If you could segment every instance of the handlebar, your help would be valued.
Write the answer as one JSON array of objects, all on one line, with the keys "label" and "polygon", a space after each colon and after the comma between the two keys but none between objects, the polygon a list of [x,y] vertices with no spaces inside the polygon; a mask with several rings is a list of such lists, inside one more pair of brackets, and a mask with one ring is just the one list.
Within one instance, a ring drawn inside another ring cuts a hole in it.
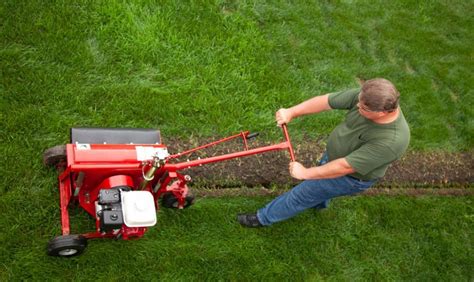
[{"label": "handlebar", "polygon": [[285,139],[288,145],[288,150],[290,155],[290,159],[293,163],[296,160],[295,157],[294,151],[292,146],[288,132],[287,126],[286,124],[282,124],[282,128]]},{"label": "handlebar", "polygon": [[200,159],[192,161],[188,161],[174,164],[167,162],[166,167],[175,171],[180,169],[189,168],[194,166],[201,165],[214,162],[218,162],[235,158],[243,157],[251,155],[258,154],[270,151],[281,150],[288,150],[292,162],[296,160],[293,148],[291,143],[286,124],[282,124],[282,128],[285,141],[277,144],[251,149],[247,148],[247,140],[250,136],[250,138],[256,137],[256,134],[250,134],[248,131],[216,141],[210,143],[178,154],[171,155],[166,159],[168,160],[190,154],[190,153],[222,143],[230,140],[239,137],[243,138],[245,149],[244,147],[244,151],[217,156]]}]

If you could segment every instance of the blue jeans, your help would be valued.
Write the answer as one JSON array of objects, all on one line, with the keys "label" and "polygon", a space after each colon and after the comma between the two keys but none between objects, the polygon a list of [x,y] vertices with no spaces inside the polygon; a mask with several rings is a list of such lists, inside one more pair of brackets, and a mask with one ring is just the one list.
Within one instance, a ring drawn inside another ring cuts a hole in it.
[{"label": "blue jeans", "polygon": [[[309,208],[323,209],[327,207],[330,199],[341,196],[357,194],[364,191],[374,184],[376,180],[365,181],[356,179],[348,176],[344,176],[336,178],[330,179],[306,180],[289,191],[279,196],[262,208],[258,210],[257,215],[258,219],[262,225],[270,225],[274,223],[288,219]],[[328,162],[327,154],[324,154],[319,164],[322,165]]]}]

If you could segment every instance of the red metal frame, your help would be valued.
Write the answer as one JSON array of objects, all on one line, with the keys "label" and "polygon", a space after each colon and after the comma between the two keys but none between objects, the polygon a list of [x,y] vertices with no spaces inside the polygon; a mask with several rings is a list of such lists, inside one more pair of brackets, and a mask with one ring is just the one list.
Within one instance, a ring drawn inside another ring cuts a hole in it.
[{"label": "red metal frame", "polygon": [[[188,190],[187,184],[189,177],[182,175],[178,171],[193,167],[272,151],[283,150],[289,151],[291,161],[295,160],[294,152],[290,140],[286,124],[282,128],[285,140],[278,144],[249,149],[246,140],[249,134],[247,131],[180,153],[168,156],[159,167],[155,168],[153,179],[145,180],[145,174],[153,167],[153,160],[142,161],[137,159],[137,146],[158,149],[166,149],[164,144],[89,144],[85,149],[75,144],[66,144],[67,158],[67,168],[59,177],[60,202],[62,229],[62,235],[70,235],[70,226],[68,208],[71,201],[78,201],[81,207],[96,219],[96,232],[81,234],[87,238],[119,237],[126,239],[143,236],[146,230],[145,226],[132,228],[123,225],[121,229],[103,233],[100,229],[100,223],[96,213],[96,202],[98,198],[99,190],[122,186],[130,187],[134,191],[144,182],[144,189],[152,193],[155,200],[156,208],[158,208],[158,199],[165,193],[172,193],[178,200],[178,204],[181,209],[184,205]],[[173,159],[240,137],[244,140],[244,151],[189,161],[171,163]]]}]

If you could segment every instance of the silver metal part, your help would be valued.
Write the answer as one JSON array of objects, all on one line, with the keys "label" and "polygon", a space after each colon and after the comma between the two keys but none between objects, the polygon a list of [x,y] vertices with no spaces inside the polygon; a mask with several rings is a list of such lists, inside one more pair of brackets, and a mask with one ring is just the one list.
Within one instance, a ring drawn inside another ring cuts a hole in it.
[{"label": "silver metal part", "polygon": [[76,187],[74,191],[74,195],[75,197],[78,196],[79,193],[82,186],[85,175],[85,173],[83,172],[79,172],[78,175],[77,180],[76,178],[75,185]]}]

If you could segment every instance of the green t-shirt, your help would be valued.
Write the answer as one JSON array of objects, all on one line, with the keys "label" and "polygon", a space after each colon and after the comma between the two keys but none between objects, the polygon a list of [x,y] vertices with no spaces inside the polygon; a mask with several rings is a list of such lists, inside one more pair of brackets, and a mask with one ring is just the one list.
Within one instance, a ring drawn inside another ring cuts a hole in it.
[{"label": "green t-shirt", "polygon": [[335,128],[328,138],[327,147],[327,152],[329,161],[344,157],[356,172],[350,175],[356,178],[366,180],[376,179],[383,177],[390,163],[400,158],[406,150],[408,146],[410,138],[410,130],[401,110],[397,120],[387,124],[378,124],[364,117],[359,113],[357,105],[360,89],[353,89],[351,90],[329,94],[329,104],[332,109],[344,109],[349,110],[344,121]]}]

